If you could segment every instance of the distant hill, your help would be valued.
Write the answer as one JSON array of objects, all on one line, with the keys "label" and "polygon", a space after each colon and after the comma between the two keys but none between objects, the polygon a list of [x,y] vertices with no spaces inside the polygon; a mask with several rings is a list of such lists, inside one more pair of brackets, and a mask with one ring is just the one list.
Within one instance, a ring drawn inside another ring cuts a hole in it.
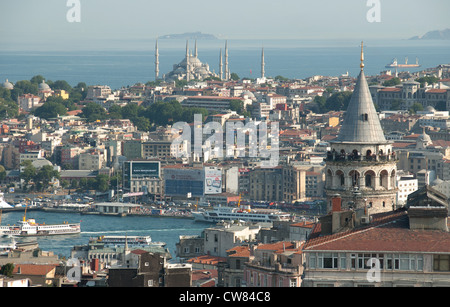
[{"label": "distant hill", "polygon": [[444,29],[446,30],[441,30],[431,31],[422,36],[415,36],[409,39],[412,40],[450,40],[450,29]]},{"label": "distant hill", "polygon": [[200,39],[207,40],[215,40],[218,38],[211,34],[206,34],[199,32],[188,32],[190,33],[176,34],[172,34],[161,36],[160,35],[159,39],[197,39],[202,40]]}]

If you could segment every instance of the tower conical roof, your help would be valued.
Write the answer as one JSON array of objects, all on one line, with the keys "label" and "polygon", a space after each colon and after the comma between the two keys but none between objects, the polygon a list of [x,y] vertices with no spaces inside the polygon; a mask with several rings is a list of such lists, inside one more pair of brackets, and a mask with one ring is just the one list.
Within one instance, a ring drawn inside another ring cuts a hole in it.
[{"label": "tower conical roof", "polygon": [[363,69],[362,68],[359,76],[341,128],[340,133],[336,141],[339,142],[346,142],[367,143],[371,144],[375,143],[385,143],[387,142],[377,114]]}]

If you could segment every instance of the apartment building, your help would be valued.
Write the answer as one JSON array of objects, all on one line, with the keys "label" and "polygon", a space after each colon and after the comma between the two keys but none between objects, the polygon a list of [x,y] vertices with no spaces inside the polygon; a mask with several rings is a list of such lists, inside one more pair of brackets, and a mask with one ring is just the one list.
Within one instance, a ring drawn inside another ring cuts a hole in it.
[{"label": "apartment building", "polygon": [[450,287],[450,237],[448,221],[448,203],[446,197],[429,187],[424,187],[409,196],[407,207],[399,210],[366,216],[365,212],[355,211],[342,211],[338,201],[331,214],[320,219],[320,224],[317,224],[303,250],[305,257],[305,273],[302,286],[310,287]]}]

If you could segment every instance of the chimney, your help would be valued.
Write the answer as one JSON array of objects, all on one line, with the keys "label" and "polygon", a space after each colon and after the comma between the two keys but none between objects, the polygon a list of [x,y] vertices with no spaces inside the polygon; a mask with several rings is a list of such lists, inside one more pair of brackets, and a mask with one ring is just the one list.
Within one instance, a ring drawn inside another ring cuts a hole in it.
[{"label": "chimney", "polygon": [[340,196],[334,196],[332,199],[332,212],[341,212],[342,210],[342,205],[341,207],[342,200]]}]

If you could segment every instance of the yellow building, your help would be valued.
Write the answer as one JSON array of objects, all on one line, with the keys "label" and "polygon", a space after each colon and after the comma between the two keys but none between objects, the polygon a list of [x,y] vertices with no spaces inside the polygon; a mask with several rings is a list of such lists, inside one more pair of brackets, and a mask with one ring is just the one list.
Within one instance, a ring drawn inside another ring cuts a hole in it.
[{"label": "yellow building", "polygon": [[69,99],[69,93],[68,93],[64,90],[55,90],[54,92],[54,96],[56,97],[60,97],[64,99],[65,100]]}]

